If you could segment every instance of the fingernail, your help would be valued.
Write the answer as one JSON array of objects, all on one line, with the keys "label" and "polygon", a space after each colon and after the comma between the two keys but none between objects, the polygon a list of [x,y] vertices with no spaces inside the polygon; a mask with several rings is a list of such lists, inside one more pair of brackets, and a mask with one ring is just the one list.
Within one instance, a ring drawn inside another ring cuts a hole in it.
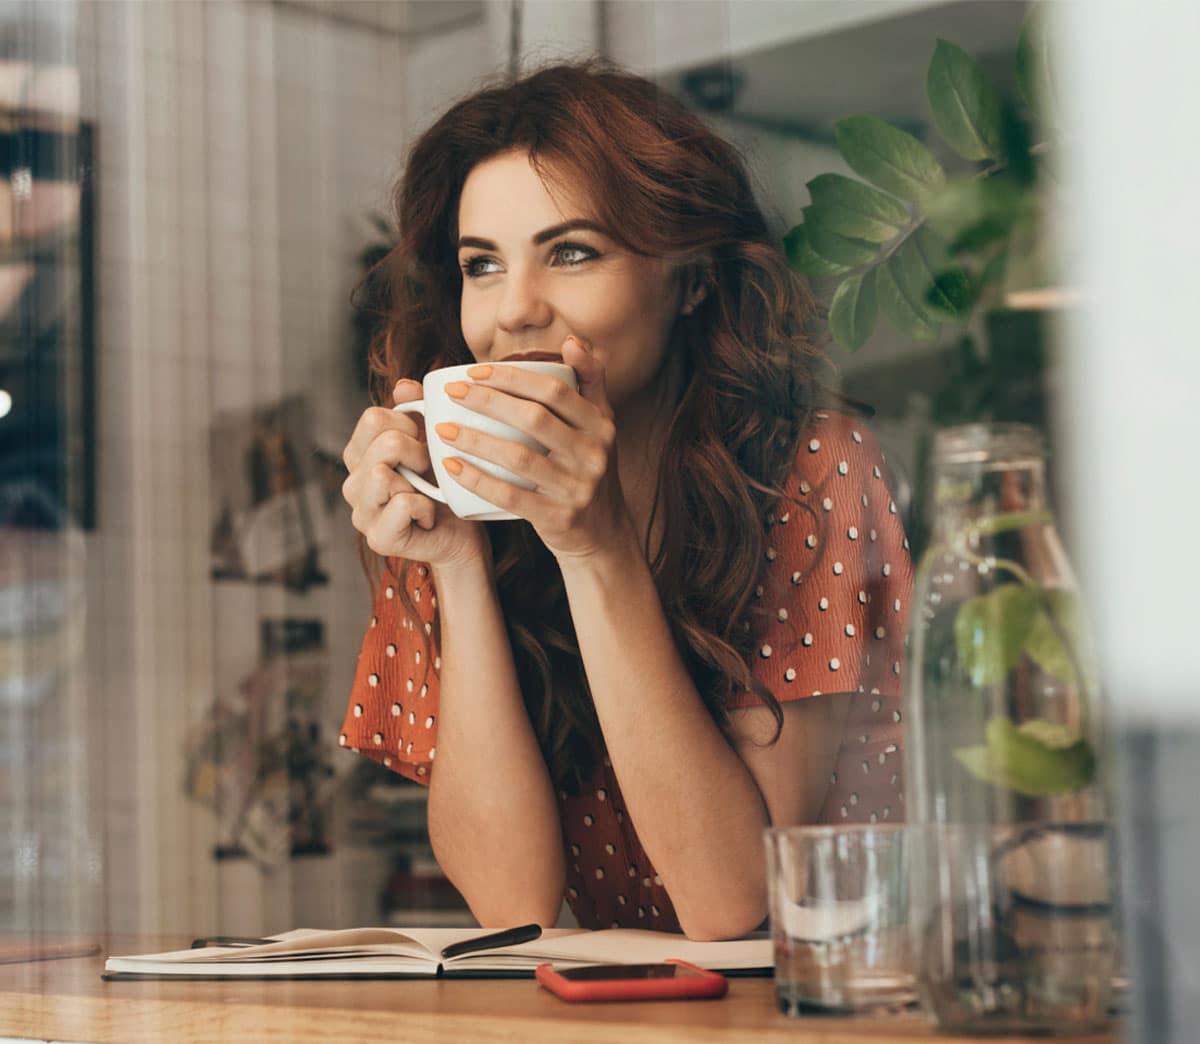
[{"label": "fingernail", "polygon": [[439,437],[444,441],[452,442],[458,438],[460,428],[457,424],[446,422],[442,422],[435,425],[435,430]]},{"label": "fingernail", "polygon": [[467,372],[467,376],[475,380],[487,380],[492,374],[492,367],[489,365],[477,365],[469,368]]},{"label": "fingernail", "polygon": [[396,382],[397,388],[401,385],[412,385],[420,387],[420,382],[413,379],[403,378]]},{"label": "fingernail", "polygon": [[446,393],[451,397],[458,399],[462,399],[466,396],[469,386],[464,382],[456,381],[446,384],[445,389]]},{"label": "fingernail", "polygon": [[443,463],[446,470],[451,474],[456,476],[462,473],[463,467],[461,460],[452,457],[445,459]]}]

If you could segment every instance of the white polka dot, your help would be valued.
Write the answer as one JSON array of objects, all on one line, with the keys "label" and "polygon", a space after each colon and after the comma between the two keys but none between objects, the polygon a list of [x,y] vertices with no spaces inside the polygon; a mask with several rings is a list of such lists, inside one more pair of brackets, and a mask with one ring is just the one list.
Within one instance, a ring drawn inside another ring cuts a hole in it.
[{"label": "white polka dot", "polygon": [[822,504],[823,509],[827,512],[831,511],[833,507],[833,502],[831,498],[827,497],[823,499]]},{"label": "white polka dot", "polygon": [[441,660],[440,656],[435,658],[434,665],[435,669],[440,669],[441,665]]},{"label": "white polka dot", "polygon": [[892,666],[892,670],[895,675],[899,675],[901,672],[901,667],[899,662],[894,662]]},{"label": "white polka dot", "polygon": [[372,616],[370,622],[370,627],[374,628],[377,626],[378,620],[376,616]]},{"label": "white polka dot", "polygon": [[435,720],[433,716],[428,716],[425,721],[425,728],[428,729],[432,728]]},{"label": "white polka dot", "polygon": [[627,870],[627,874],[629,878],[636,878],[637,874],[637,869],[635,865],[630,865]]},{"label": "white polka dot", "polygon": [[829,661],[829,668],[831,671],[835,671],[839,670],[841,665],[839,659],[835,657]]},{"label": "white polka dot", "polygon": [[820,441],[815,438],[809,441],[808,448],[810,453],[814,453],[818,451],[820,447]]},{"label": "white polka dot", "polygon": [[856,527],[851,526],[847,531],[847,535],[850,540],[857,540],[859,534]]},{"label": "white polka dot", "polygon": [[877,532],[873,527],[869,532],[869,539],[874,543],[877,539]]},{"label": "white polka dot", "polygon": [[408,720],[409,724],[415,724],[415,712],[410,712],[408,716]]},{"label": "white polka dot", "polygon": [[361,704],[355,704],[353,709],[353,713],[355,717],[361,717],[363,713],[363,708]]},{"label": "white polka dot", "polygon": [[855,628],[853,624],[847,623],[844,629],[846,636],[850,637],[854,636],[856,632]]},{"label": "white polka dot", "polygon": [[432,625],[428,622],[424,624],[424,630],[427,635],[431,634],[432,630]]},{"label": "white polka dot", "polygon": [[765,556],[768,561],[773,561],[777,558],[777,553],[776,549],[772,547],[768,547],[765,552]]},{"label": "white polka dot", "polygon": [[880,626],[875,629],[874,635],[876,639],[883,639],[886,635],[886,631],[884,627]]},{"label": "white polka dot", "polygon": [[339,746],[346,746],[347,742],[347,735],[343,733],[339,735]]},{"label": "white polka dot", "polygon": [[606,853],[610,855],[615,854],[615,846],[611,843],[606,843],[605,848]]},{"label": "white polka dot", "polygon": [[822,597],[818,604],[818,608],[823,612],[827,610],[829,606],[829,602],[828,598]]},{"label": "white polka dot", "polygon": [[791,583],[794,585],[799,585],[802,578],[802,574],[798,571],[796,571],[791,574]]},{"label": "white polka dot", "polygon": [[660,915],[660,910],[655,904],[651,904],[650,908],[652,916],[657,917]]},{"label": "white polka dot", "polygon": [[856,430],[851,433],[853,441],[858,444],[862,444],[862,437],[860,433]]},{"label": "white polka dot", "polygon": [[896,599],[893,604],[894,612],[899,612],[901,608],[901,603],[900,599]]},{"label": "white polka dot", "polygon": [[395,644],[389,643],[385,649],[386,655],[389,657],[395,657],[397,652],[397,648]]},{"label": "white polka dot", "polygon": [[784,673],[784,680],[789,683],[795,680],[796,672],[794,669],[789,667]]},{"label": "white polka dot", "polygon": [[857,597],[859,603],[865,605],[868,600],[865,591],[859,590]]},{"label": "white polka dot", "polygon": [[848,817],[848,808],[843,804],[840,808],[840,813],[843,818]]},{"label": "white polka dot", "polygon": [[790,519],[790,513],[784,513],[779,520],[780,524],[787,524]]},{"label": "white polka dot", "polygon": [[374,687],[378,686],[379,682],[379,676],[376,674],[372,674],[368,676],[368,682],[369,686]]},{"label": "white polka dot", "polygon": [[878,466],[873,466],[872,470],[874,477],[878,479],[881,478],[881,472]]},{"label": "white polka dot", "polygon": [[651,887],[652,882],[650,877],[644,877],[642,880],[643,887],[647,888]]},{"label": "white polka dot", "polygon": [[662,887],[663,883],[661,876],[656,874],[654,878],[654,882],[655,886]]},{"label": "white polka dot", "polygon": [[869,817],[869,819],[872,824],[878,822],[878,817],[876,813],[872,812]]},{"label": "white polka dot", "polygon": [[777,619],[781,622],[785,622],[788,618],[788,612],[786,608],[780,608],[777,612]]},{"label": "white polka dot", "polygon": [[420,776],[424,776],[426,773],[426,767],[423,765],[419,765],[417,768],[417,774]]},{"label": "white polka dot", "polygon": [[385,591],[385,597],[388,599],[393,599],[395,594],[394,587],[388,586]]},{"label": "white polka dot", "polygon": [[882,705],[880,700],[877,699],[872,701],[871,706],[872,711],[877,712],[880,710]]},{"label": "white polka dot", "polygon": [[859,798],[856,792],[849,795],[849,804],[852,806],[857,806]]},{"label": "white polka dot", "polygon": [[637,909],[637,915],[639,919],[644,919],[646,915],[646,912],[644,907],[639,906]]},{"label": "white polka dot", "polygon": [[423,578],[428,575],[428,570],[426,566],[423,565],[418,567],[418,575]]},{"label": "white polka dot", "polygon": [[607,800],[607,791],[603,788],[599,788],[596,792],[596,797],[599,801],[604,802]]},{"label": "white polka dot", "polygon": [[799,490],[802,495],[806,495],[811,492],[811,485],[806,481],[801,481],[799,485]]},{"label": "white polka dot", "polygon": [[764,589],[762,585],[757,585],[754,591],[754,597],[758,598],[762,597]]},{"label": "white polka dot", "polygon": [[411,677],[406,680],[406,688],[408,692],[414,691],[414,681]]},{"label": "white polka dot", "polygon": [[628,901],[625,895],[618,895],[617,900],[618,904],[623,906],[627,904]]},{"label": "white polka dot", "polygon": [[436,748],[431,747],[428,756],[430,761],[435,760]]},{"label": "white polka dot", "polygon": [[420,602],[421,598],[421,590],[416,588],[413,592],[413,598],[415,602]]},{"label": "white polka dot", "polygon": [[902,716],[901,711],[897,710],[892,712],[893,721],[898,723],[902,720]]},{"label": "white polka dot", "polygon": [[810,534],[806,537],[805,544],[810,549],[814,549],[817,545],[817,539],[814,534]]},{"label": "white polka dot", "polygon": [[598,881],[604,879],[604,872],[602,868],[597,867],[595,870],[595,876]]},{"label": "white polka dot", "polygon": [[594,817],[589,814],[585,814],[583,818],[583,822],[586,827],[590,827],[594,825]]},{"label": "white polka dot", "polygon": [[839,561],[833,564],[832,570],[835,575],[840,575],[843,573],[844,569],[843,563]]},{"label": "white polka dot", "polygon": [[579,892],[573,887],[568,887],[568,894],[570,898],[574,899],[578,898]]},{"label": "white polka dot", "polygon": [[892,514],[897,514],[897,509],[894,501],[890,501],[888,511]]},{"label": "white polka dot", "polygon": [[421,653],[418,649],[414,654],[416,663],[419,664],[421,663]]},{"label": "white polka dot", "polygon": [[890,563],[885,563],[883,566],[881,571],[883,576],[886,577],[890,576],[891,568]]},{"label": "white polka dot", "polygon": [[389,756],[385,756],[383,759],[383,763],[385,767],[390,767],[392,764],[392,758]]},{"label": "white polka dot", "polygon": [[373,741],[375,745],[381,745],[383,740],[383,735],[379,732],[375,732],[373,735]]},{"label": "white polka dot", "polygon": [[843,476],[847,475],[848,471],[848,465],[846,461],[840,461],[837,466],[837,470],[839,474]]},{"label": "white polka dot", "polygon": [[764,659],[770,658],[773,652],[772,647],[768,644],[764,644],[760,649],[760,657]]},{"label": "white polka dot", "polygon": [[428,689],[428,684],[423,684],[420,689],[419,696],[423,698],[427,695]]}]

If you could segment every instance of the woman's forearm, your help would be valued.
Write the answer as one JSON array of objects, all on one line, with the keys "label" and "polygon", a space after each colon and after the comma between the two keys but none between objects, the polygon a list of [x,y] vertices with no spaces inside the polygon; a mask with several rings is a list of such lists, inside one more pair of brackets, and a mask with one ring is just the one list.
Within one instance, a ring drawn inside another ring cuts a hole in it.
[{"label": "woman's forearm", "polygon": [[610,758],[639,837],[669,893],[684,931],[694,939],[737,936],[755,928],[766,916],[766,886],[761,834],[768,815],[754,778],[710,717],[677,651],[651,575],[634,538],[619,552],[563,562],[563,575],[587,676]]},{"label": "woman's forearm", "polygon": [[564,854],[552,784],[524,706],[513,663],[511,649],[495,593],[490,562],[482,561],[433,572],[442,624],[440,695],[436,764],[432,773],[428,806],[430,839],[439,863],[484,926],[534,922],[553,926],[561,905],[565,877]]}]

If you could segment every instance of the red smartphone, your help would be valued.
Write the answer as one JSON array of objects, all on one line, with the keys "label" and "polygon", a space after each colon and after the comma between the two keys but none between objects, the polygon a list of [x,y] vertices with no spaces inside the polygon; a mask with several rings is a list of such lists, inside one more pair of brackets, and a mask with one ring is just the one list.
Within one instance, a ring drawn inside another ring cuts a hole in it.
[{"label": "red smartphone", "polygon": [[557,970],[549,963],[538,965],[534,975],[541,985],[566,1001],[609,1001],[714,998],[725,995],[728,987],[727,979],[720,974],[680,960],[670,959],[661,963],[641,964],[597,964]]}]

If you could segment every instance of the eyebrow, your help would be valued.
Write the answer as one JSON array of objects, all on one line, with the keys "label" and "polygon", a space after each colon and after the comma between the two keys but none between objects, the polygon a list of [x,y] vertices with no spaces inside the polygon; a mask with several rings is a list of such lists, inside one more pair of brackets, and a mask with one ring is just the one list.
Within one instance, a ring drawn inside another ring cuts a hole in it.
[{"label": "eyebrow", "polygon": [[[605,235],[607,234],[603,228],[595,223],[584,219],[575,219],[552,226],[537,233],[531,238],[534,245],[541,245],[554,239],[568,232],[578,230],[589,230]],[[470,236],[462,236],[458,241],[458,248],[471,247],[488,250],[494,250],[498,249],[495,243],[486,239]]]}]

